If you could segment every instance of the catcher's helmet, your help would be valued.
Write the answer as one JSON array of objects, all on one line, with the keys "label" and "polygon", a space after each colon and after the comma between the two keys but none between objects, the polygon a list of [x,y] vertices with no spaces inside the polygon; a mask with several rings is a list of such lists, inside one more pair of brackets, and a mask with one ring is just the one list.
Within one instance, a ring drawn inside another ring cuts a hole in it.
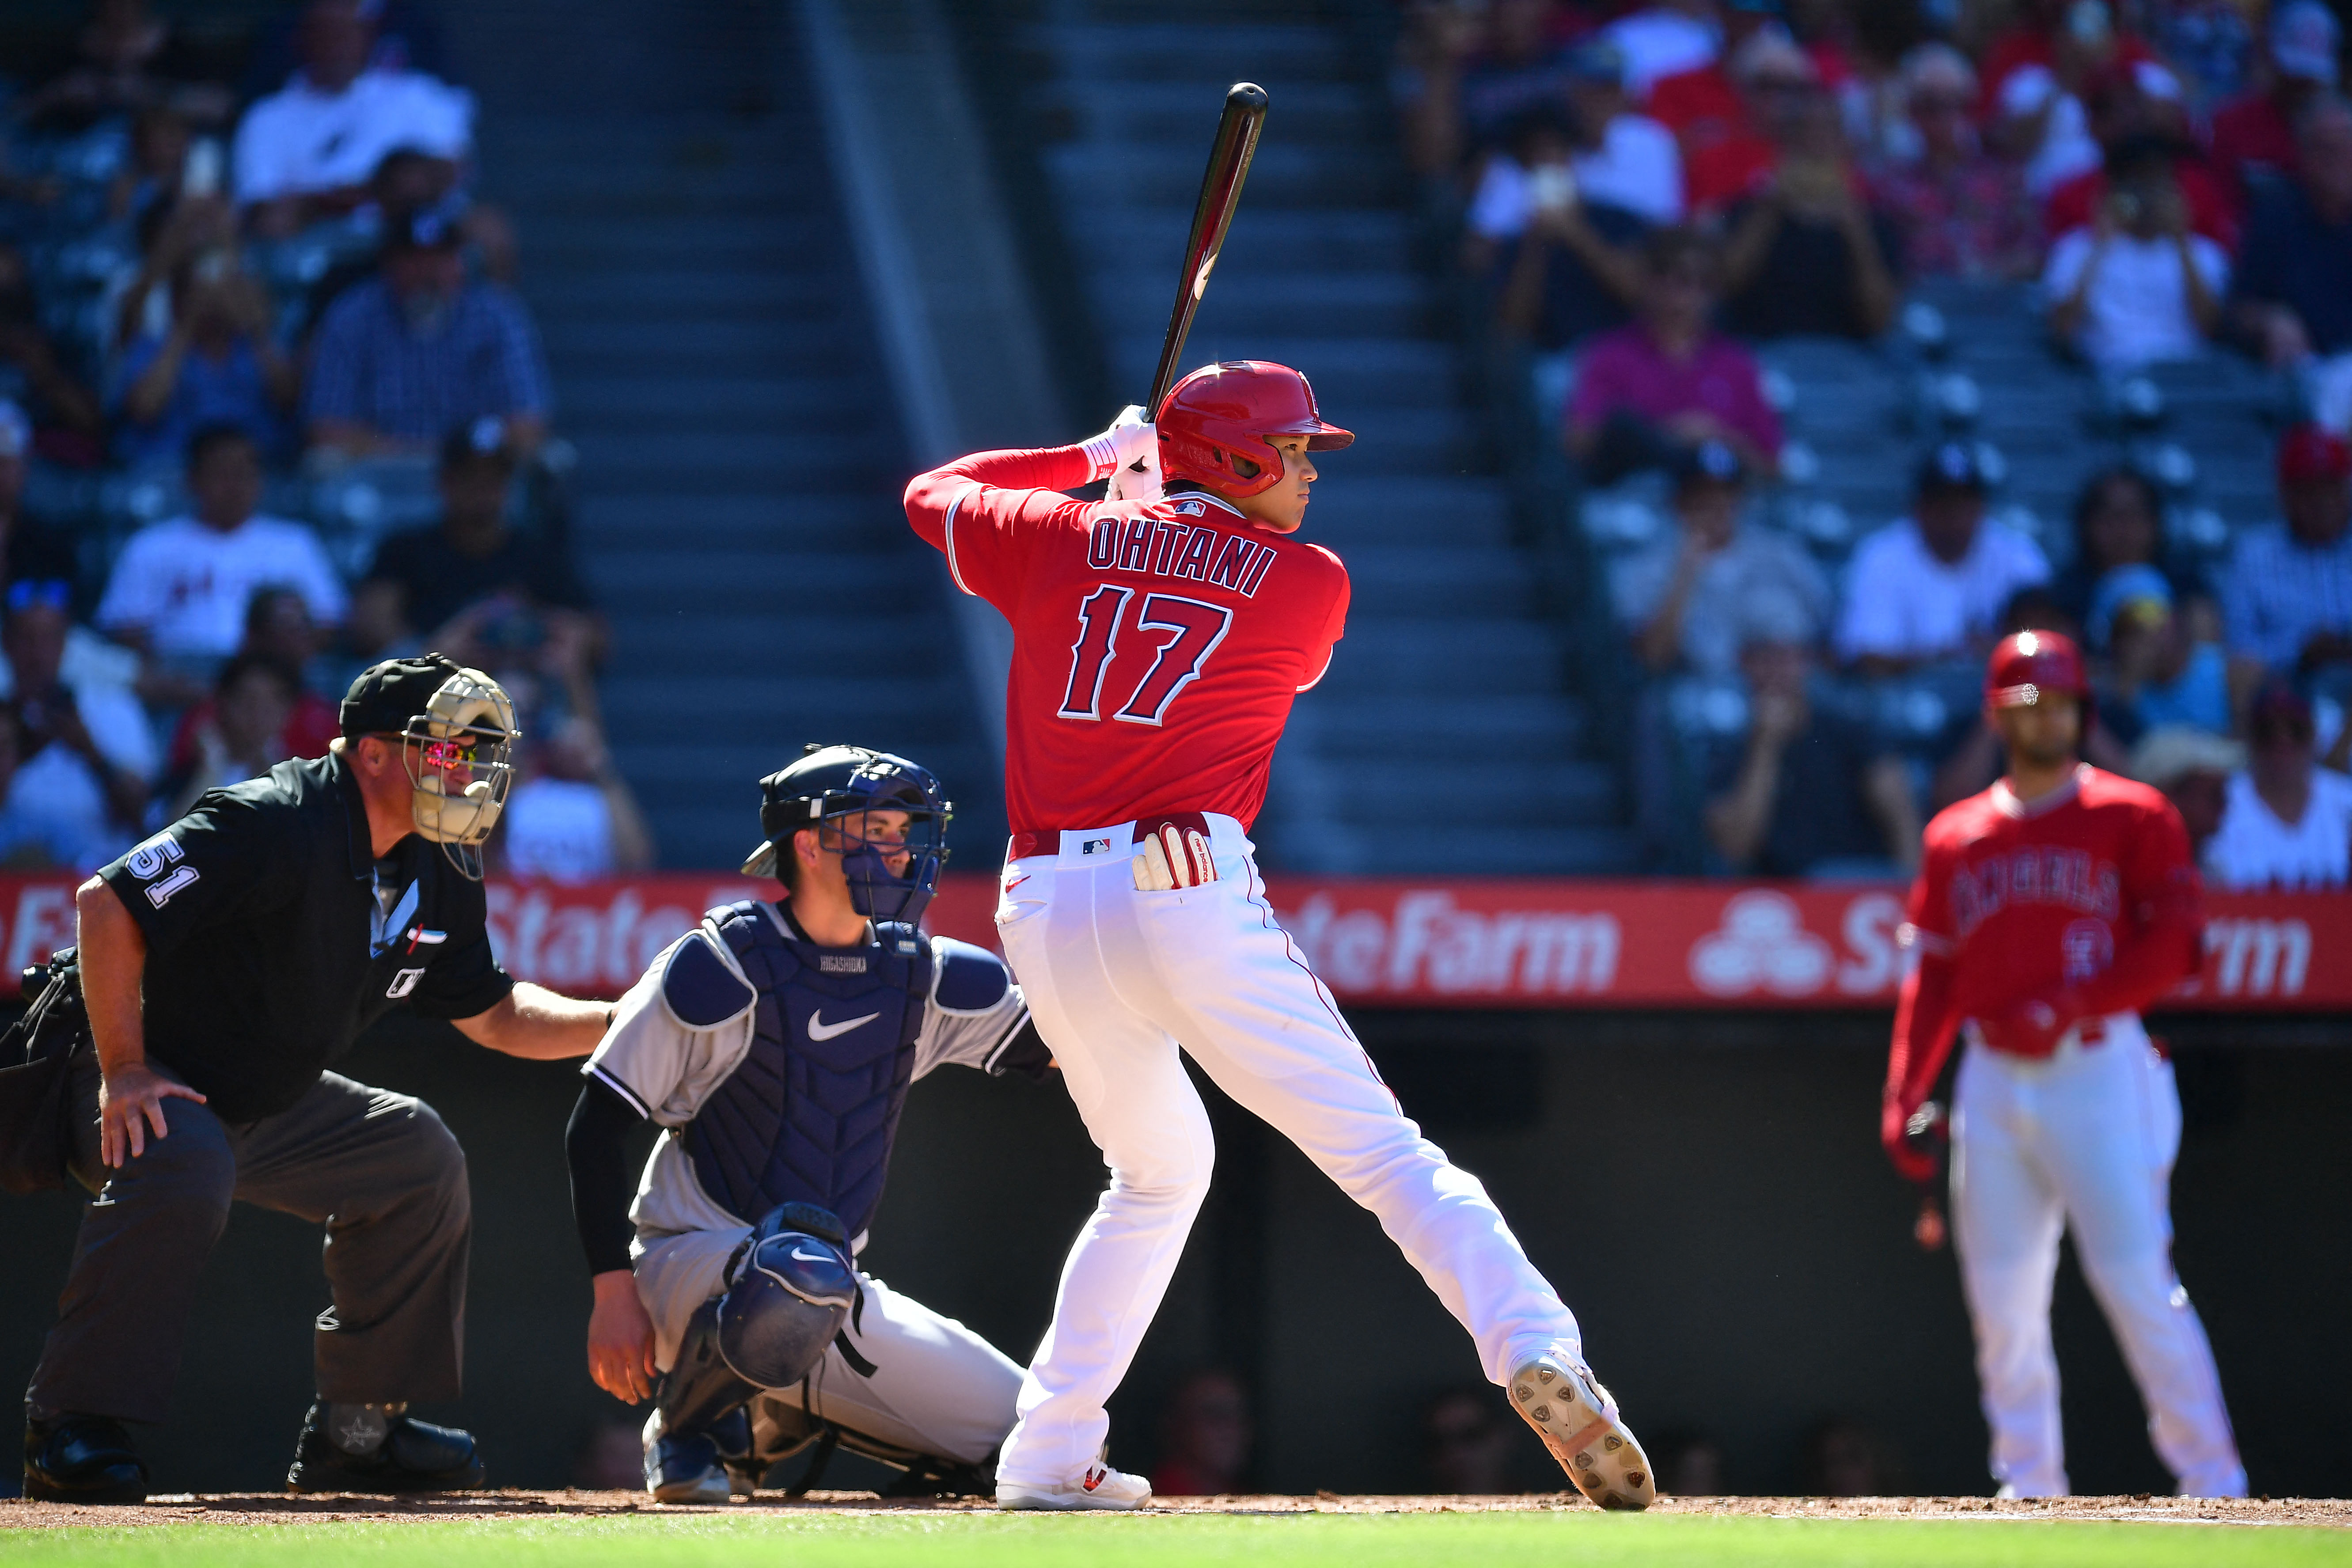
[{"label": "catcher's helmet", "polygon": [[2061,692],[2073,696],[2087,709],[2093,696],[2083,657],[2072,638],[2051,631],[2024,631],[2004,638],[1992,651],[1986,673],[1985,701],[1989,709],[2036,705],[2044,692]]},{"label": "catcher's helmet", "polygon": [[1353,442],[1352,433],[1322,421],[1307,378],[1295,369],[1266,362],[1223,362],[1198,369],[1180,380],[1162,401],[1154,416],[1165,479],[1192,480],[1216,493],[1238,499],[1257,494],[1277,483],[1286,469],[1284,458],[1265,439],[1273,436],[1307,436],[1309,450],[1339,449]]},{"label": "catcher's helmet", "polygon": [[[766,838],[741,865],[744,875],[774,875],[793,834],[805,826],[831,827],[836,834],[854,908],[867,918],[914,922],[936,893],[940,872],[948,857],[944,836],[953,810],[934,774],[905,758],[855,746],[811,744],[800,760],[761,781],[761,825]],[[903,811],[908,817],[904,843],[868,839],[849,819],[875,810]],[[892,876],[884,857],[903,851],[911,856],[903,876]]]}]

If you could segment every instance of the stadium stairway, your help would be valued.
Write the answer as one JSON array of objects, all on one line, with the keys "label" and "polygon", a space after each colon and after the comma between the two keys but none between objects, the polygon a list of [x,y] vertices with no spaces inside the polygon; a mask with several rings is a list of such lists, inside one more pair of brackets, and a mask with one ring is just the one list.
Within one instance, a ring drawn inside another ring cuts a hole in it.
[{"label": "stadium stairway", "polygon": [[480,100],[481,191],[512,215],[521,237],[523,292],[541,328],[555,382],[560,431],[576,445],[574,545],[615,635],[601,690],[614,754],[645,805],[667,868],[732,868],[753,842],[756,781],[815,741],[855,740],[916,756],[949,780],[960,810],[954,841],[984,867],[1003,833],[999,769],[979,725],[931,555],[907,529],[897,500],[910,467],[825,161],[799,42],[785,8],[709,0],[473,0],[444,10],[458,67]]},{"label": "stadium stairway", "polygon": [[[1250,356],[1295,364],[1310,376],[1327,417],[1357,432],[1357,443],[1326,460],[1307,531],[1347,561],[1354,585],[1348,633],[1322,685],[1300,700],[1280,753],[1262,832],[1270,863],[1302,869],[1376,873],[1580,873],[1625,868],[1633,859],[1613,771],[1585,756],[1582,711],[1564,687],[1561,637],[1537,598],[1535,568],[1512,538],[1510,498],[1479,428],[1436,282],[1416,256],[1412,187],[1395,142],[1381,58],[1344,7],[1204,0],[1176,12],[1124,0],[1004,1],[991,22],[1021,53],[1014,71],[975,62],[977,91],[1021,95],[995,121],[1053,128],[1054,141],[1010,153],[1043,168],[1041,216],[1057,232],[1076,304],[1062,319],[1093,333],[1101,363],[1074,374],[1073,405],[1103,420],[1144,393],[1154,367],[1211,132],[1225,87],[1245,78],[1266,87],[1272,105],[1242,205],[1184,355],[1187,365]],[[1438,824],[1465,809],[1491,819],[1482,831],[1442,831]],[[967,21],[970,47],[989,47]]]}]

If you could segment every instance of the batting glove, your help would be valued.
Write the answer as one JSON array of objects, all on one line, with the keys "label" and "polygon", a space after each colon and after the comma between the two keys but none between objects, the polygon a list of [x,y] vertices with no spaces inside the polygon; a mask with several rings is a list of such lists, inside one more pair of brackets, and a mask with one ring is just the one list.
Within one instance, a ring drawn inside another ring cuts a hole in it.
[{"label": "batting glove", "polygon": [[1156,426],[1148,420],[1141,405],[1129,405],[1106,433],[1113,460],[1107,497],[1108,500],[1157,501],[1162,498],[1162,477]]},{"label": "batting glove", "polygon": [[1185,829],[1173,823],[1159,823],[1145,832],[1140,850],[1133,856],[1131,863],[1135,888],[1142,891],[1160,891],[1194,887],[1220,879],[1206,836],[1196,830]]}]

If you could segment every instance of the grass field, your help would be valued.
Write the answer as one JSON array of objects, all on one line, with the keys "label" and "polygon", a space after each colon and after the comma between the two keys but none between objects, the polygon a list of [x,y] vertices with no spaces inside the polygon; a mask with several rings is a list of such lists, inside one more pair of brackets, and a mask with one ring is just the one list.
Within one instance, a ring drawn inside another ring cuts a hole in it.
[{"label": "grass field", "polygon": [[160,1525],[134,1530],[96,1525],[0,1531],[0,1563],[139,1568],[209,1568],[213,1564],[327,1568],[391,1563],[492,1568],[645,1564],[652,1568],[737,1568],[754,1563],[814,1568],[1037,1568],[1117,1563],[1121,1568],[1200,1563],[1246,1563],[1265,1568],[1573,1564],[1577,1568],[1704,1568],[1737,1564],[1822,1568],[2146,1568],[2352,1564],[2352,1531],[2299,1528],[1969,1519],[1850,1521],[1686,1515],[1612,1516],[1588,1512],[1374,1515],[1318,1513],[1042,1517],[976,1513],[789,1515],[764,1511],[756,1517],[677,1516]]}]

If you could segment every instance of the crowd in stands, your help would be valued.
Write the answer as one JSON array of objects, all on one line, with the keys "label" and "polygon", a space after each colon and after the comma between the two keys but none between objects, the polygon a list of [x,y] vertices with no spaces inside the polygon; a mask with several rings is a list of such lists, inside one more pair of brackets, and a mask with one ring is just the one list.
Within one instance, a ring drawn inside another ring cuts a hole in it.
[{"label": "crowd in stands", "polygon": [[323,756],[338,733],[337,700],[359,668],[393,654],[435,648],[494,673],[517,699],[524,741],[492,860],[512,875],[578,879],[649,866],[648,832],[604,745],[595,696],[604,626],[566,548],[549,375],[530,314],[515,292],[516,239],[502,214],[475,199],[474,100],[453,76],[429,13],[401,0],[308,0],[263,16],[243,36],[187,32],[141,0],[92,0],[82,20],[52,34],[17,18],[0,65],[0,867],[90,869],[170,822],[207,789],[251,779],[284,759]]},{"label": "crowd in stands", "polygon": [[[1465,269],[1482,285],[1497,334],[1523,345],[1531,400],[1559,437],[1585,497],[1650,496],[1664,525],[1630,549],[1596,552],[1629,659],[1649,675],[1633,740],[1636,793],[1663,866],[1778,875],[1883,875],[1915,865],[1923,817],[1994,779],[2002,763],[1972,691],[1990,643],[2014,629],[2062,629],[2084,644],[2100,689],[2085,755],[2159,785],[2179,804],[2218,887],[2344,887],[2352,869],[2352,108],[2343,95],[2345,5],[2303,0],[1444,0],[1408,7],[1395,81],[1409,155],[1461,228]],[[1994,293],[2040,342],[2052,372],[2108,396],[2150,367],[2231,361],[2278,386],[2276,420],[2246,437],[2275,473],[2275,510],[2233,520],[2218,547],[2182,549],[2179,496],[2132,458],[2084,440],[2072,529],[2022,527],[2000,503],[2001,456],[1961,431],[1887,427],[1887,447],[1908,447],[1908,512],[1872,519],[1852,550],[1817,551],[1774,502],[1818,476],[1783,433],[1790,391],[1767,360],[1811,342],[1898,357],[1907,300],[1939,286]]]}]

